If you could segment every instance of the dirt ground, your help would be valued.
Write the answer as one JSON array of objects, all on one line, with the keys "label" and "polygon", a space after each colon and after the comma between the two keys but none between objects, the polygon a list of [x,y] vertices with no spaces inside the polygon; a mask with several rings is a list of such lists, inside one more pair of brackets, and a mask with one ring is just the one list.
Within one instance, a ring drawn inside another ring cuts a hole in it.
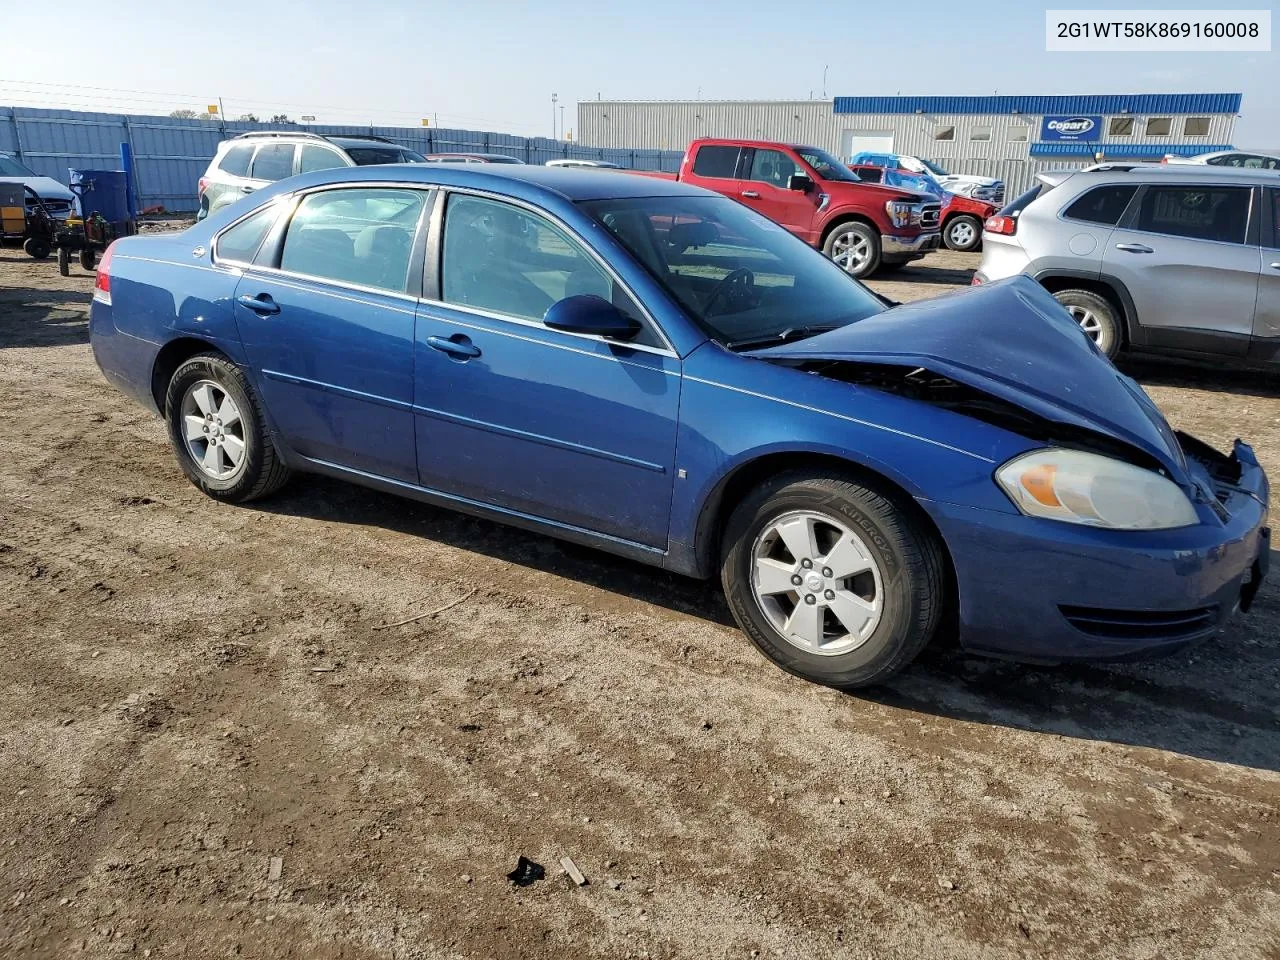
[{"label": "dirt ground", "polygon": [[[247,507],[222,506],[198,494],[173,462],[161,424],[111,390],[92,363],[85,324],[92,278],[0,250],[0,870],[0,957],[593,958],[1280,958],[1280,575],[1220,637],[1172,659],[1118,666],[1022,667],[936,650],[878,694],[842,695],[786,676],[760,658],[733,627],[715,588],[517,531],[334,482],[302,477],[274,499]],[[1133,369],[1176,425],[1222,445],[1238,434],[1253,441],[1273,476],[1280,475],[1280,379],[1146,363]],[[935,296],[965,283],[976,258],[942,253],[876,286],[899,297]],[[545,879],[520,889],[505,878],[522,853],[547,868]],[[574,887],[558,866],[570,856],[590,882]],[[458,600],[438,615],[387,628]]]}]

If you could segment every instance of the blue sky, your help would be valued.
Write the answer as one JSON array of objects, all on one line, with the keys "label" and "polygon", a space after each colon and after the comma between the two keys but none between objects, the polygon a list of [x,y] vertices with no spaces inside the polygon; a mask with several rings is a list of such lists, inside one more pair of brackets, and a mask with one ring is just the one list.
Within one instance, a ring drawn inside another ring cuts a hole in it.
[{"label": "blue sky", "polygon": [[[1280,54],[1064,54],[1044,51],[1044,4],[1007,0],[768,4],[719,0],[653,0],[612,4],[605,0],[449,0],[228,0],[190,4],[172,0],[114,0],[84,33],[111,53],[76,57],[66,45],[10,44],[0,67],[0,102],[94,110],[163,113],[182,107],[200,109],[222,97],[228,114],[314,114],[320,122],[417,125],[422,117],[438,117],[441,125],[543,135],[552,134],[552,93],[558,94],[568,129],[576,127],[574,103],[582,99],[789,99],[821,96],[826,65],[826,95],[897,94],[1024,94],[1242,91],[1244,99],[1236,144],[1280,148]],[[33,3],[6,15],[13,36],[48,36],[48,10]],[[1092,1],[1076,6],[1119,9],[1139,4]],[[1240,7],[1273,10],[1277,0],[1238,3]],[[1214,6],[1163,1],[1163,10]]]}]

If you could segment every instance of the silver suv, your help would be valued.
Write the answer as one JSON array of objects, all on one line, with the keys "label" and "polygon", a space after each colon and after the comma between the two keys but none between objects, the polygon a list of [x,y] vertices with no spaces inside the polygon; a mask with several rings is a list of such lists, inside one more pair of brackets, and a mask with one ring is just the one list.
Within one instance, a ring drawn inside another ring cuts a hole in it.
[{"label": "silver suv", "polygon": [[388,139],[374,136],[358,137],[328,136],[292,131],[255,131],[221,142],[206,172],[198,181],[200,205],[197,219],[202,219],[218,209],[261,187],[296,174],[337,167],[425,161],[423,156]]},{"label": "silver suv", "polygon": [[1109,357],[1124,349],[1280,364],[1280,172],[1195,166],[1109,163],[1081,170],[1039,174],[1037,184],[988,220],[983,234],[984,256],[972,283],[993,281],[1021,273],[1033,277],[1054,294]]}]

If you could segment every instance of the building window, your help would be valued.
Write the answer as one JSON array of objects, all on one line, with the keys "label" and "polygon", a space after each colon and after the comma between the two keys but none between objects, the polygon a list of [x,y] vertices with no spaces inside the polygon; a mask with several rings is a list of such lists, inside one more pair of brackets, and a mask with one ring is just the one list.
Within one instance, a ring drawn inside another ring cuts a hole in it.
[{"label": "building window", "polygon": [[953,141],[955,138],[955,126],[939,126],[935,128],[934,137],[936,141]]},{"label": "building window", "polygon": [[1029,127],[1024,124],[1015,123],[1009,127],[1009,142],[1024,142],[1029,140]]},{"label": "building window", "polygon": [[1111,137],[1129,137],[1134,135],[1135,120],[1131,117],[1116,117],[1109,120],[1108,132]]},{"label": "building window", "polygon": [[1185,119],[1184,128],[1184,135],[1190,137],[1205,137],[1209,135],[1209,127],[1210,121],[1208,117],[1189,117]]},{"label": "building window", "polygon": [[1172,119],[1167,117],[1156,117],[1147,119],[1145,131],[1147,137],[1160,137],[1171,136]]},{"label": "building window", "polygon": [[989,126],[977,126],[972,128],[969,139],[972,141],[989,141],[991,138],[992,128]]}]

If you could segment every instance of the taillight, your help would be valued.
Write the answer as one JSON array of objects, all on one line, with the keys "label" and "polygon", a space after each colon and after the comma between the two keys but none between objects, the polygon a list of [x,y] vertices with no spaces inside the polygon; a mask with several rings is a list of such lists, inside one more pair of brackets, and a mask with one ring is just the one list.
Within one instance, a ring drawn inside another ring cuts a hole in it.
[{"label": "taillight", "polygon": [[202,196],[208,185],[208,177],[200,177],[198,180],[198,195]]},{"label": "taillight", "polygon": [[971,286],[981,285],[983,282],[982,278],[976,272],[971,279]]},{"label": "taillight", "polygon": [[107,306],[111,306],[110,275],[110,268],[115,242],[113,241],[106,249],[98,263],[93,296],[94,300]]},{"label": "taillight", "polygon": [[993,216],[986,220],[984,226],[984,230],[993,234],[1006,235],[1015,235],[1017,226],[1017,218],[1009,216]]}]

